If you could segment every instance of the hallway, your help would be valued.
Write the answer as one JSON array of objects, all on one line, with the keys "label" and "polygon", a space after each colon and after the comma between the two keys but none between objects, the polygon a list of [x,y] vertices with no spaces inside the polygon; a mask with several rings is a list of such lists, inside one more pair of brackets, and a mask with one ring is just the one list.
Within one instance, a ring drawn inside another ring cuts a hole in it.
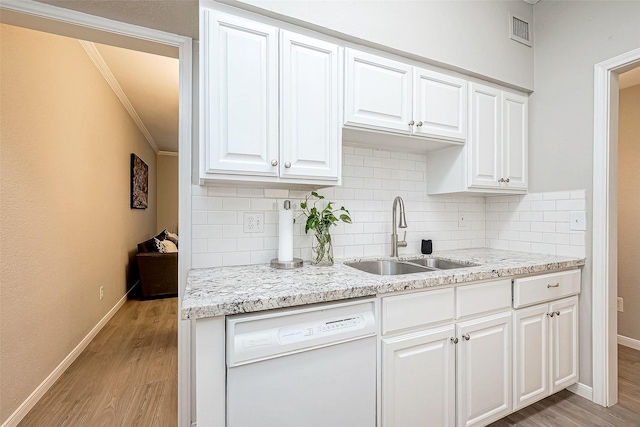
[{"label": "hallway", "polygon": [[175,427],[177,423],[177,297],[149,301],[128,300],[68,369],[20,423],[18,427],[99,426],[142,426]]}]

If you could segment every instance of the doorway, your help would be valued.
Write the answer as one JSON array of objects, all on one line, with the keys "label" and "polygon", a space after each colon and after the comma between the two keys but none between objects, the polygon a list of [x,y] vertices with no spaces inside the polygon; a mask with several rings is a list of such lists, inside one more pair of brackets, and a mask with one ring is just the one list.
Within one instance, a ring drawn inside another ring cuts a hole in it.
[{"label": "doorway", "polygon": [[618,401],[618,369],[617,328],[618,264],[618,214],[617,210],[618,182],[618,129],[619,75],[640,66],[640,48],[595,65],[594,88],[594,138],[593,191],[593,270],[592,274],[593,292],[593,401],[604,406],[614,406]]},{"label": "doorway", "polygon": [[[2,2],[2,23],[30,29],[128,48],[137,49],[146,52],[172,55],[179,60],[180,93],[179,98],[179,147],[181,155],[179,159],[180,212],[179,227],[183,241],[190,241],[190,200],[191,136],[192,122],[191,118],[192,74],[192,46],[189,38],[126,24],[38,3],[9,0]],[[190,329],[188,323],[178,321],[179,352],[178,353],[179,425],[190,425],[191,418],[190,403],[191,390],[190,379]],[[52,383],[61,375],[90,339],[85,339],[80,343],[26,399],[10,416],[7,425],[19,420],[38,400]],[[180,254],[178,295],[181,301],[190,261],[190,248],[186,244]],[[96,324],[95,333],[100,329]],[[93,329],[87,337],[94,333]]]}]

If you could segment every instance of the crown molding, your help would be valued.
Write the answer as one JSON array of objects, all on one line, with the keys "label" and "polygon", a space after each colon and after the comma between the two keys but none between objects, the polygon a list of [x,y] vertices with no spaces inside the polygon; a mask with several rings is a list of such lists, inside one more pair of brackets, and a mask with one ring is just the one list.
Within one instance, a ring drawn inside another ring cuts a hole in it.
[{"label": "crown molding", "polygon": [[131,103],[119,84],[97,49],[94,43],[81,40],[78,40],[92,61],[96,66],[122,104],[138,127],[145,138],[156,154],[160,151],[155,141],[139,116],[137,112]]},{"label": "crown molding", "polygon": [[177,152],[163,151],[159,151],[158,150],[157,155],[162,156],[178,157],[179,155],[179,153]]}]

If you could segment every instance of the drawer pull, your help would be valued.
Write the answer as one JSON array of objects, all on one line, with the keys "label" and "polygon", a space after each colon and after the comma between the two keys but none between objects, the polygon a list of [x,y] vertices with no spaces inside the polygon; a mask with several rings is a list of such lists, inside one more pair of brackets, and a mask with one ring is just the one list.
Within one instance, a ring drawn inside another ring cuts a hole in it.
[{"label": "drawer pull", "polygon": [[454,337],[450,338],[450,339],[453,344],[457,344],[459,341],[457,337]]},{"label": "drawer pull", "polygon": [[470,335],[466,334],[463,334],[462,337],[465,341],[469,341],[470,339]]},{"label": "drawer pull", "polygon": [[560,285],[558,281],[557,283],[553,285],[549,284],[547,284],[547,288],[558,288]]}]

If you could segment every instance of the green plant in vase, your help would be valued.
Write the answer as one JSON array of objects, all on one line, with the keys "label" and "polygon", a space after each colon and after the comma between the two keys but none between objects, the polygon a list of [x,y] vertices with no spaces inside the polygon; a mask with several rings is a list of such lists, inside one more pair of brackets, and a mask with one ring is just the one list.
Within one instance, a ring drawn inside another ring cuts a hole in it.
[{"label": "green plant in vase", "polygon": [[332,202],[328,202],[324,209],[319,209],[316,205],[325,197],[315,192],[311,192],[311,195],[305,197],[305,201],[300,204],[302,211],[302,215],[306,216],[305,233],[308,234],[311,229],[316,234],[312,248],[313,254],[312,264],[320,266],[329,266],[334,264],[332,242],[330,232],[330,227],[341,221],[345,223],[351,223],[352,221],[348,210],[343,205],[338,209],[333,209]]}]

